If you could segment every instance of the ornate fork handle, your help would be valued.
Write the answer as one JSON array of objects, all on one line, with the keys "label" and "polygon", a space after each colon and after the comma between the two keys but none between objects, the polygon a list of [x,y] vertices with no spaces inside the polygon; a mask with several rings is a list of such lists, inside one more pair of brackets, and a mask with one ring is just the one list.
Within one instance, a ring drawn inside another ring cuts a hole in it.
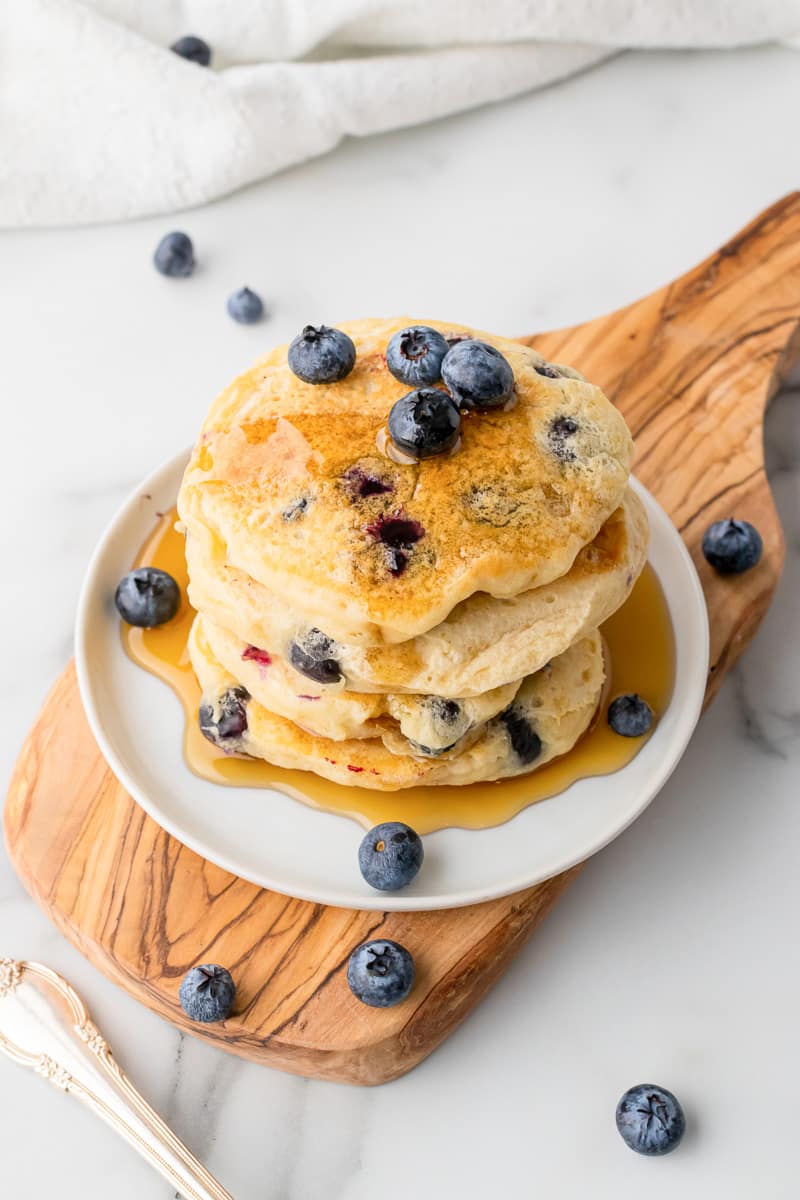
[{"label": "ornate fork handle", "polygon": [[[138,1092],[117,1063],[106,1040],[92,1022],[82,1000],[67,981],[51,969],[34,962],[0,959],[0,1049],[15,1061],[30,1068],[63,1091],[77,1097],[132,1145],[187,1200],[234,1200],[229,1194],[177,1137]],[[36,985],[27,1007],[40,1021],[44,1011],[52,1045],[34,1051],[20,1046],[4,1034],[4,1001],[9,998],[22,999],[23,981]]]}]

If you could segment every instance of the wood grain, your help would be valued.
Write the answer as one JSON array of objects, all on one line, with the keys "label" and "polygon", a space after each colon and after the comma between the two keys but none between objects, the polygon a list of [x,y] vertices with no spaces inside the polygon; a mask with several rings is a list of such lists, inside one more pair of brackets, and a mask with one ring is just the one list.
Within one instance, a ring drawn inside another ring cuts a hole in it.
[{"label": "wood grain", "polygon": [[[71,665],[56,684],[20,754],[4,813],[9,854],[23,882],[63,933],[105,973],[154,1010],[192,1033],[238,1054],[291,1072],[370,1085],[400,1076],[428,1055],[482,999],[579,868],[509,898],[457,910],[414,914],[366,913],[308,904],[257,888],[210,864],[167,835],[131,801],[105,766],[85,722]],[[636,472],[663,504],[681,531],[700,571],[711,618],[712,661],[707,694],[709,700],[764,616],[781,571],[784,544],[763,468],[762,425],[765,406],[800,347],[800,197],[795,194],[776,204],[708,260],[679,280],[625,309],[574,328],[527,338],[552,360],[571,362],[600,384],[625,413],[637,440]],[[368,936],[394,937],[408,946],[418,964],[418,981],[410,1000],[393,1010],[371,1010],[352,1000],[343,971],[351,949]],[[199,1028],[185,1020],[176,999],[180,980],[191,964],[214,960],[229,966],[238,982],[237,1012],[222,1025]],[[709,522],[731,514],[753,521],[765,539],[764,560],[748,575],[723,580],[708,569],[698,547]]]}]

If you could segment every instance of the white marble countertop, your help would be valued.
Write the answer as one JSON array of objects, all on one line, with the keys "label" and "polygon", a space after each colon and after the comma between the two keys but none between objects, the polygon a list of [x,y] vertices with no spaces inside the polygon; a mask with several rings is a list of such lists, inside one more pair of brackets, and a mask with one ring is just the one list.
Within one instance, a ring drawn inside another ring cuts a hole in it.
[{"label": "white marble countertop", "polygon": [[[190,440],[213,394],[267,344],[289,337],[305,322],[398,312],[437,315],[512,334],[580,320],[636,298],[688,268],[795,184],[800,61],[790,50],[766,48],[727,54],[629,55],[543,93],[431,126],[360,143],[196,212],[119,227],[0,235],[0,392],[3,416],[0,761],[3,779],[49,685],[69,656],[75,598],[93,543],[123,496],[156,464]],[[247,1064],[180,1034],[110,984],[66,943],[29,899],[0,854],[0,953],[41,959],[73,979],[143,1092],[239,1200],[347,1200],[538,1195],[568,1200],[684,1197],[782,1200],[796,1195],[796,1073],[800,968],[797,946],[800,741],[800,647],[796,604],[800,583],[800,413],[797,395],[786,394],[773,405],[767,429],[771,476],[790,544],[785,579],[758,637],[702,722],[673,780],[633,828],[590,863],[511,970],[470,1019],[432,1058],[403,1080],[371,1091],[301,1080]],[[4,1060],[0,1062],[0,1175],[3,1193],[21,1200],[55,1194],[87,1200],[166,1200],[171,1190],[78,1106]],[[613,1128],[614,1105],[626,1086],[647,1079],[668,1085],[682,1097],[693,1129],[678,1153],[658,1162],[626,1151]],[[150,266],[153,244],[171,226],[191,233],[202,266],[191,281],[164,281]],[[244,282],[264,294],[270,321],[250,329],[236,327],[223,311],[226,295]]]}]

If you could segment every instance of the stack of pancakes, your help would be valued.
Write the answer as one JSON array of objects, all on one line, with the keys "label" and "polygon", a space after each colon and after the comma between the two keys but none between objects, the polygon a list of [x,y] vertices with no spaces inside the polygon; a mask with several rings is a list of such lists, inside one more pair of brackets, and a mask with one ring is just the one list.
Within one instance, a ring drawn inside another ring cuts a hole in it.
[{"label": "stack of pancakes", "polygon": [[189,647],[202,692],[200,727],[224,750],[310,771],[342,783],[390,791],[418,784],[461,784],[522,774],[570,750],[591,723],[601,697],[605,671],[599,625],[624,602],[645,562],[648,532],[644,507],[628,485],[632,443],[625,421],[599,390],[570,368],[549,363],[520,343],[430,321],[449,340],[475,336],[498,348],[516,376],[514,402],[505,410],[464,413],[460,442],[449,452],[416,462],[399,461],[386,451],[385,425],[391,405],[410,390],[388,372],[384,358],[389,338],[410,320],[364,320],[342,326],[357,346],[356,366],[343,381],[322,385],[303,383],[288,367],[286,346],[275,350],[229,387],[211,408],[183,479],[178,507],[185,531],[191,602],[197,611]]}]

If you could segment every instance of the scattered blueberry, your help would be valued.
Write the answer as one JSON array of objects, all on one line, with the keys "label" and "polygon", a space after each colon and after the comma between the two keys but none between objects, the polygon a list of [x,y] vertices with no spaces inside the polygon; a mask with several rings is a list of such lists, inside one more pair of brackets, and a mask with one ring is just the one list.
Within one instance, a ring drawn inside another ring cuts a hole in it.
[{"label": "scattered blueberry", "polygon": [[368,832],[360,844],[358,856],[361,873],[367,883],[375,889],[385,891],[397,890],[408,885],[418,873],[423,861],[423,844],[418,834],[406,824],[399,822],[386,822],[376,826]]},{"label": "scattered blueberry", "polygon": [[620,695],[611,702],[608,711],[608,723],[614,732],[626,737],[638,737],[648,732],[652,723],[653,713],[649,705],[637,693]]},{"label": "scattered blueberry", "polygon": [[549,364],[544,363],[535,366],[535,371],[541,376],[552,379],[560,378],[558,371]]},{"label": "scattered blueberry", "polygon": [[347,982],[354,995],[365,1004],[374,1007],[390,1007],[404,1000],[411,991],[414,981],[414,965],[412,956],[402,945],[389,940],[373,940],[358,946],[350,956],[347,971]]},{"label": "scattered blueberry", "polygon": [[505,726],[513,750],[523,765],[531,764],[540,754],[542,749],[542,741],[525,716],[512,706],[499,715],[499,719]]},{"label": "scattered blueberry", "polygon": [[295,669],[316,682],[323,684],[337,684],[343,677],[339,664],[333,656],[334,643],[329,637],[316,628],[311,628],[299,640],[291,643],[289,654],[290,660]]},{"label": "scattered blueberry", "polygon": [[628,1147],[638,1153],[649,1156],[663,1155],[675,1149],[684,1135],[686,1123],[682,1107],[674,1095],[668,1090],[652,1084],[641,1084],[626,1091],[617,1105],[616,1114],[617,1129]]},{"label": "scattered blueberry", "polygon": [[419,389],[408,394],[394,403],[388,416],[388,429],[392,441],[397,448],[419,459],[430,457],[451,448],[457,440],[460,432],[461,418],[457,406],[445,392],[437,389]]},{"label": "scattered blueberry", "polygon": [[252,324],[257,322],[262,318],[264,310],[260,296],[247,287],[243,287],[232,294],[227,300],[227,311],[234,320],[242,324]]},{"label": "scattered blueberry", "polygon": [[235,749],[237,743],[248,727],[246,705],[251,696],[244,687],[232,687],[223,692],[218,699],[216,706],[206,701],[202,703],[199,709],[199,725],[202,733],[210,741],[227,751]]},{"label": "scattered blueberry", "polygon": [[154,254],[154,265],[161,274],[171,277],[187,277],[191,275],[195,266],[193,246],[191,239],[184,232],[174,231],[165,235],[159,243]]},{"label": "scattered blueberry", "polygon": [[307,325],[292,342],[288,351],[288,361],[292,372],[305,382],[312,384],[325,384],[339,381],[350,373],[355,363],[356,349],[351,339],[343,331],[322,325],[318,327]]},{"label": "scattered blueberry", "polygon": [[458,407],[469,409],[490,409],[504,406],[513,397],[514,377],[511,366],[501,353],[489,344],[473,339],[466,339],[452,346],[442,362],[441,376]]},{"label": "scattered blueberry", "polygon": [[193,35],[187,35],[180,38],[170,47],[172,51],[184,59],[205,67],[209,67],[211,60],[211,47],[202,39]]},{"label": "scattered blueberry", "polygon": [[572,416],[560,415],[553,419],[548,432],[550,447],[555,456],[563,462],[574,462],[577,456],[575,450],[567,443],[579,429],[578,423]]},{"label": "scattered blueberry", "polygon": [[204,1023],[208,1023],[223,1020],[229,1015],[234,1002],[236,989],[231,975],[225,968],[212,964],[193,967],[184,977],[179,990],[179,998],[182,1009],[190,1019]]},{"label": "scattered blueberry", "polygon": [[713,523],[706,531],[702,544],[703,553],[712,567],[721,574],[736,574],[744,572],[757,564],[761,559],[763,548],[762,538],[756,528],[748,522],[729,519]]},{"label": "scattered blueberry", "polygon": [[441,378],[441,364],[450,347],[445,339],[438,331],[426,326],[412,326],[398,332],[391,339],[386,350],[386,364],[392,375],[402,382],[414,386],[435,384]]},{"label": "scattered blueberry", "polygon": [[115,591],[115,603],[120,616],[130,625],[147,628],[159,626],[173,618],[179,609],[181,597],[179,587],[174,578],[165,571],[152,567],[141,567],[133,570],[123,577]]}]

